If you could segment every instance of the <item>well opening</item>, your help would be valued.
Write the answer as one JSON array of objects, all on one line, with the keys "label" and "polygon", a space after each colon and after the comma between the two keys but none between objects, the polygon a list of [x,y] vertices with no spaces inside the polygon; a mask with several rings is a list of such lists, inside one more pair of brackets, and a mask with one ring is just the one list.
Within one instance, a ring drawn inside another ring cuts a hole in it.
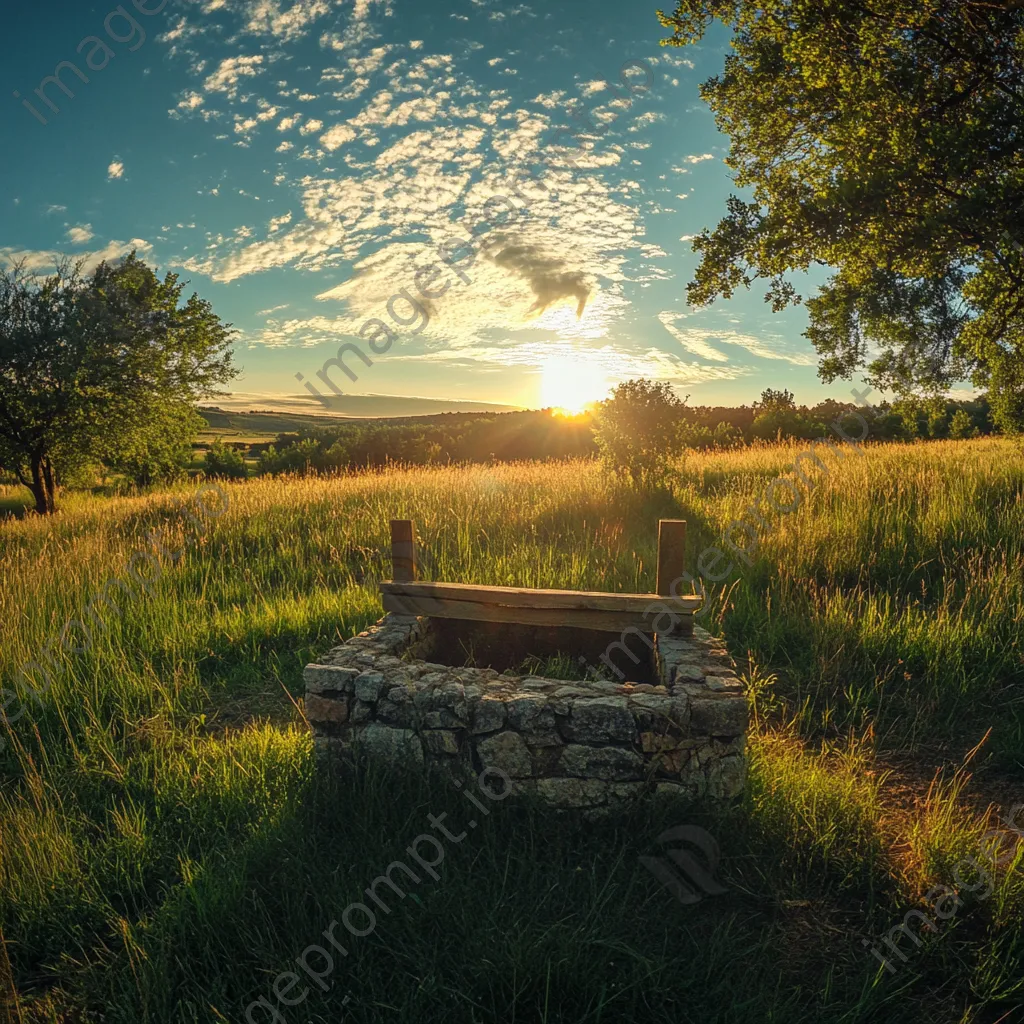
[{"label": "well opening", "polygon": [[624,650],[621,635],[597,630],[559,626],[543,626],[427,617],[424,637],[409,649],[408,658],[459,668],[493,669],[502,674],[542,677],[569,681],[608,680],[654,685],[659,683],[653,637],[639,633],[628,636]]}]

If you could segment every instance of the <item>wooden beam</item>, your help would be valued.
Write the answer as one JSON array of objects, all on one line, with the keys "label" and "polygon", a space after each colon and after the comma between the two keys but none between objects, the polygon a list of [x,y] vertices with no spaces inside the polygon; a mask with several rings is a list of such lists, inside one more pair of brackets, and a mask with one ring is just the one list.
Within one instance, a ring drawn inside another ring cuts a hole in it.
[{"label": "wooden beam", "polygon": [[391,520],[391,550],[393,577],[395,581],[401,581],[410,582],[416,579],[415,529],[412,520]]},{"label": "wooden beam", "polygon": [[657,578],[656,590],[660,596],[671,596],[671,584],[683,575],[685,566],[686,520],[659,520]]},{"label": "wooden beam", "polygon": [[[552,608],[502,605],[475,601],[445,599],[418,594],[385,592],[381,595],[384,609],[394,614],[475,621],[522,624],[549,627],[572,627],[618,634],[631,630],[646,634],[653,634],[651,620],[638,611],[626,610],[615,611],[587,608]],[[677,631],[684,634],[692,627],[692,614],[683,616]]]},{"label": "wooden beam", "polygon": [[[381,593],[395,597],[426,598],[454,603],[469,602],[502,607],[559,610],[602,611],[641,617],[653,604],[662,605],[666,603],[659,594],[630,594],[521,588],[438,582],[405,582],[396,580],[379,584]],[[669,607],[678,613],[692,613],[701,606],[702,600],[698,595],[687,595],[668,602]]]}]

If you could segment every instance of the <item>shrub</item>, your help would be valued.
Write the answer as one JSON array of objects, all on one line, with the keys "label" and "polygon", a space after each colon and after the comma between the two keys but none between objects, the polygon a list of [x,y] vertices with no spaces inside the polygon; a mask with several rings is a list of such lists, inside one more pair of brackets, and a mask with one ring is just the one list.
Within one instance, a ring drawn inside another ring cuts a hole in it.
[{"label": "shrub", "polygon": [[216,440],[207,452],[204,461],[204,473],[207,478],[244,478],[248,476],[248,470],[240,453],[235,449],[225,445],[222,441]]},{"label": "shrub", "polygon": [[975,426],[971,417],[964,409],[958,409],[954,414],[949,426],[949,437],[952,439],[965,439],[978,437],[980,433],[979,428]]},{"label": "shrub", "polygon": [[682,452],[684,445],[681,414],[685,404],[675,395],[668,383],[640,379],[624,382],[614,389],[611,397],[600,404],[596,412],[595,438],[602,460],[616,472],[628,476],[634,484],[650,484],[662,479],[671,460]]}]

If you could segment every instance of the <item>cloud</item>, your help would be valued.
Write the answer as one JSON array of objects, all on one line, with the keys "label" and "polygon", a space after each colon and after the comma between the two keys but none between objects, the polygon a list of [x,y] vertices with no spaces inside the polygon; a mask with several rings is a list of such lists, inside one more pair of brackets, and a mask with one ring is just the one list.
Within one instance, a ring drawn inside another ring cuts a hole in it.
[{"label": "cloud", "polygon": [[63,213],[67,211],[67,207],[64,205],[52,204],[47,206],[45,212],[47,215],[51,215],[55,213]]},{"label": "cloud", "polygon": [[684,331],[676,327],[674,322],[680,315],[671,311],[663,311],[658,314],[658,319],[669,333],[688,351],[704,359],[717,362],[728,362],[728,356],[707,343],[704,339],[706,333],[698,331]]},{"label": "cloud", "polygon": [[123,177],[124,171],[124,164],[119,160],[116,159],[108,165],[107,174],[109,180],[119,179]]},{"label": "cloud", "polygon": [[[127,255],[133,250],[144,256],[151,252],[153,246],[143,239],[135,238],[127,242],[112,240],[100,249],[90,252],[76,254],[74,259],[83,261],[83,272],[89,273],[104,261],[111,262]],[[20,262],[30,271],[44,273],[52,271],[65,254],[56,250],[18,250],[11,248],[0,248],[0,264],[7,265]]]},{"label": "cloud", "polygon": [[274,313],[288,308],[289,304],[286,303],[268,308],[263,310],[257,311],[257,316],[268,316]]},{"label": "cloud", "polygon": [[72,227],[67,231],[67,237],[73,244],[86,244],[95,236],[91,224],[85,224]]},{"label": "cloud", "polygon": [[677,356],[652,347],[629,348],[614,344],[594,345],[566,342],[535,341],[479,347],[470,352],[442,349],[416,354],[388,353],[388,361],[459,363],[465,365],[507,367],[529,367],[538,370],[553,362],[582,362],[597,375],[605,377],[610,387],[627,380],[642,377],[667,381],[677,385],[697,384],[715,380],[732,380],[752,375],[752,368],[742,366],[708,366],[682,360]]},{"label": "cloud", "polygon": [[203,87],[207,92],[217,92],[225,94],[228,99],[235,99],[238,94],[238,84],[242,79],[254,77],[262,72],[263,55],[241,56],[223,59],[215,71],[204,80]]},{"label": "cloud", "polygon": [[320,144],[328,151],[332,152],[347,142],[354,140],[357,136],[357,132],[349,126],[344,124],[340,124],[334,126],[321,136],[319,140]]},{"label": "cloud", "polygon": [[526,314],[545,310],[563,298],[575,298],[577,317],[581,317],[595,284],[583,270],[568,270],[562,260],[544,255],[536,246],[511,244],[498,250],[492,257],[496,265],[510,269],[528,282],[536,298]]},{"label": "cloud", "polygon": [[175,114],[179,111],[186,113],[194,111],[204,103],[204,97],[199,93],[191,90],[187,90],[183,97],[178,103],[175,109]]},{"label": "cloud", "polygon": [[648,111],[636,117],[632,125],[628,130],[631,132],[636,132],[641,130],[651,124],[664,119],[665,115],[659,112]]},{"label": "cloud", "polygon": [[[335,101],[332,111],[289,115],[276,123],[280,132],[302,127],[312,142],[288,156],[306,161],[300,174],[288,175],[294,219],[246,236],[237,232],[208,233],[204,248],[178,255],[178,265],[224,283],[282,267],[313,273],[331,271],[331,280],[317,289],[318,298],[341,305],[313,324],[292,320],[268,326],[261,338],[265,344],[303,344],[308,337],[356,332],[365,318],[380,316],[396,289],[412,285],[417,269],[437,258],[435,247],[451,234],[466,237],[475,226],[504,212],[496,196],[509,196],[526,168],[542,168],[540,185],[525,182],[512,200],[515,213],[510,225],[492,224],[475,262],[471,288],[447,272],[451,286],[439,300],[421,342],[460,350],[493,343],[495,333],[525,331],[568,342],[606,338],[628,312],[627,285],[667,278],[663,251],[647,243],[640,217],[639,187],[624,164],[628,150],[607,138],[584,154],[551,143],[553,128],[564,120],[561,91],[516,105],[508,88],[489,89],[468,75],[455,55],[402,45],[383,46],[348,33],[338,37],[326,31],[319,37],[334,66],[322,69],[317,94]],[[222,64],[212,77],[228,89],[239,68]],[[293,103],[304,87],[277,81],[278,95]],[[606,83],[595,81],[578,86],[585,92],[600,92]],[[353,16],[381,7],[361,0]],[[236,123],[249,128],[250,112],[238,114]]]},{"label": "cloud", "polygon": [[327,0],[300,0],[283,11],[279,0],[258,0],[249,5],[250,17],[245,29],[250,34],[269,35],[282,42],[292,41],[302,37],[313,22],[329,13],[333,5]]},{"label": "cloud", "polygon": [[807,352],[794,351],[783,339],[776,335],[760,338],[728,328],[677,327],[676,321],[687,319],[690,315],[667,311],[658,314],[658,319],[669,333],[688,351],[702,358],[718,362],[728,362],[730,357],[709,343],[714,341],[721,345],[743,348],[752,355],[760,359],[783,361],[800,366],[812,366],[817,363],[814,355]]}]

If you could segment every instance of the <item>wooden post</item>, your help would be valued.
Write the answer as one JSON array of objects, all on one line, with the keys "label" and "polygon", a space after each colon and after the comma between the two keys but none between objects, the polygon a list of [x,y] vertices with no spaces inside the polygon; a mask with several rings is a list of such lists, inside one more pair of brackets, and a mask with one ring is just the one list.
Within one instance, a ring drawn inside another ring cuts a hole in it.
[{"label": "wooden post", "polygon": [[415,530],[413,520],[391,520],[391,547],[393,578],[394,582],[413,582],[416,578]]},{"label": "wooden post", "polygon": [[659,520],[657,578],[656,592],[662,596],[671,596],[671,584],[684,573],[685,559],[686,520]]}]

